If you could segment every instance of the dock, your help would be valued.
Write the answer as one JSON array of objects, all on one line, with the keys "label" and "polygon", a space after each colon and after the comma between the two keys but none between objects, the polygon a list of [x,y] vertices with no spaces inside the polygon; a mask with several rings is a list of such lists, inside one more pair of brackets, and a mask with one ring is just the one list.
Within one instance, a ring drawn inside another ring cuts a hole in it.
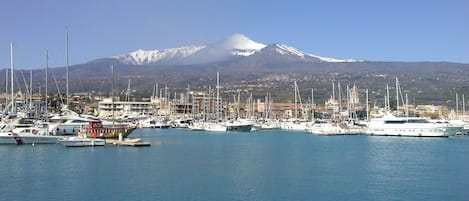
[{"label": "dock", "polygon": [[144,141],[140,138],[133,138],[131,139],[125,139],[121,140],[111,139],[106,139],[106,145],[124,146],[138,147],[147,146],[151,146],[151,144],[150,142],[146,142]]}]

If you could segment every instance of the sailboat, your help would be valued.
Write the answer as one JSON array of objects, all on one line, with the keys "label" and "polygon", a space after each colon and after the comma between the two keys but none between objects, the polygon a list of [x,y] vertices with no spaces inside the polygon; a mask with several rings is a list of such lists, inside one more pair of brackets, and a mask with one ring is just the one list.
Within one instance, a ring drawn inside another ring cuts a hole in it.
[{"label": "sailboat", "polygon": [[[300,109],[303,111],[303,107],[301,101],[301,99],[298,86],[296,81],[294,81],[294,118],[287,121],[281,123],[281,129],[288,130],[303,131],[307,130],[308,125],[312,123],[298,118],[298,109]],[[300,104],[299,108],[298,107],[298,101]]]},{"label": "sailboat", "polygon": [[226,126],[221,124],[220,119],[220,104],[219,99],[220,101],[219,92],[219,72],[217,72],[217,79],[216,92],[217,96],[216,99],[216,122],[205,122],[203,125],[205,131],[225,132],[227,131],[227,127]]},{"label": "sailboat", "polygon": [[[52,136],[48,135],[47,128],[43,125],[34,125],[36,124],[22,127],[18,127],[6,130],[0,131],[0,144],[15,144],[19,145],[26,144],[46,144],[57,143],[61,137],[57,136]],[[13,43],[10,44],[11,48],[11,110],[9,114],[9,117],[16,116],[15,100],[14,87],[14,76]],[[11,119],[16,121],[16,118]]]},{"label": "sailboat", "polygon": [[89,121],[89,126],[87,129],[81,130],[78,132],[89,137],[92,137],[97,138],[95,137],[104,138],[119,138],[123,137],[124,138],[128,136],[132,131],[136,129],[136,126],[116,126],[114,123],[115,120],[114,113],[114,65],[111,65],[112,77],[112,88],[111,92],[112,104],[112,126],[110,127],[103,127],[102,122],[102,121],[97,119]]}]

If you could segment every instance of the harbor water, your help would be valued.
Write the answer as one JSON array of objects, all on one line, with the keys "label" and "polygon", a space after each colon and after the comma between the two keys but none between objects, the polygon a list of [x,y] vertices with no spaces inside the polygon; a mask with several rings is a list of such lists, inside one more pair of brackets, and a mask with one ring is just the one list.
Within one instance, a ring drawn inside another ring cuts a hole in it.
[{"label": "harbor water", "polygon": [[301,132],[277,131],[261,131],[249,133],[222,133],[192,132],[181,129],[138,129],[129,136],[142,138],[152,143],[151,147],[122,147],[118,146],[67,148],[59,144],[49,145],[10,145],[0,146],[0,200],[202,200],[375,200],[469,200],[469,137],[435,138],[380,137],[363,135],[355,136],[318,136]]}]

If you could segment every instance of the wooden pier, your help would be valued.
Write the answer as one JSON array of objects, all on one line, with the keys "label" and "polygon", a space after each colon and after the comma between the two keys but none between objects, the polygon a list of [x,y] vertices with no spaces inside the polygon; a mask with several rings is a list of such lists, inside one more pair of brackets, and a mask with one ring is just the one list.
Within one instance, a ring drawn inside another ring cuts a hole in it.
[{"label": "wooden pier", "polygon": [[138,147],[145,146],[151,146],[151,144],[150,142],[146,142],[144,141],[140,138],[135,138],[129,139],[127,138],[122,140],[110,139],[106,139],[106,145],[124,146]]}]

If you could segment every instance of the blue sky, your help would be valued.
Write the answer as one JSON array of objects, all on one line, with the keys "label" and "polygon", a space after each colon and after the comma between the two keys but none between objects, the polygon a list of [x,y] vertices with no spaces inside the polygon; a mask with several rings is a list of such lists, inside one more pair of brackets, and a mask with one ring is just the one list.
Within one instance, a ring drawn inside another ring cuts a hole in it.
[{"label": "blue sky", "polygon": [[160,49],[195,44],[204,44],[217,41],[235,33],[241,33],[255,41],[267,44],[280,43],[290,45],[306,52],[326,57],[345,58],[354,58],[379,61],[445,61],[469,63],[469,1],[439,1],[405,0],[384,1],[368,0],[345,1],[331,0],[318,1],[296,0],[273,1],[267,0],[204,0],[194,1],[172,0],[135,0],[131,1],[117,0],[46,0],[40,1],[28,0],[17,0],[0,2],[0,68],[8,67],[10,63],[10,50],[9,43],[13,41],[15,48],[15,66],[22,69],[41,68],[45,65],[44,50],[49,48],[50,66],[65,66],[65,27],[69,28],[70,46],[70,64],[77,64],[100,58],[126,53],[139,49]]}]

